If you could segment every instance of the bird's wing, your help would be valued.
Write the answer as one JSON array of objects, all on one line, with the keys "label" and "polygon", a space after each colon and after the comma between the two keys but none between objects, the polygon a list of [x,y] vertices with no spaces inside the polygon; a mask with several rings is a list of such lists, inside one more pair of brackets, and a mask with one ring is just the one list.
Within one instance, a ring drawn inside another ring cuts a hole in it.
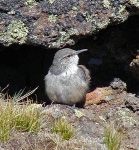
[{"label": "bird's wing", "polygon": [[82,65],[78,65],[80,74],[79,74],[81,78],[88,82],[89,84],[91,79],[89,70],[84,66]]}]

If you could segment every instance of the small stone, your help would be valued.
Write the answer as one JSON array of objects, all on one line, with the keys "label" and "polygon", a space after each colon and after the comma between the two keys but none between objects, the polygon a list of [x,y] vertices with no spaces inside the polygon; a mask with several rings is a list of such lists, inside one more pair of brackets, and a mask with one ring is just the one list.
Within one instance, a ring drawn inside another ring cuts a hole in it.
[{"label": "small stone", "polygon": [[113,89],[118,89],[116,90],[120,89],[118,90],[122,91],[126,90],[126,85],[127,87],[126,83],[125,83],[121,80],[118,78],[114,78],[114,82],[113,80],[110,85]]},{"label": "small stone", "polygon": [[125,106],[135,112],[138,111],[139,111],[139,97],[135,97],[135,95],[133,94],[128,94],[128,95],[125,99]]}]

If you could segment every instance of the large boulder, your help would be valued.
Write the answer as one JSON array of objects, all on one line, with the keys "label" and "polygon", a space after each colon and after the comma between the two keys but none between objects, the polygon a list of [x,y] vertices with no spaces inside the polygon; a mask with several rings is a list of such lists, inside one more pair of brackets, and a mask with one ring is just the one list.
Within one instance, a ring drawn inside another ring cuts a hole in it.
[{"label": "large boulder", "polygon": [[0,41],[3,45],[8,46],[15,43],[21,44],[26,43],[26,44],[39,45],[45,46],[47,48],[58,48],[63,47],[66,45],[73,45],[79,39],[84,36],[94,34],[110,25],[120,24],[126,20],[130,16],[134,14],[138,14],[139,10],[139,2],[136,0],[102,0],[68,0],[34,0],[0,0]]}]

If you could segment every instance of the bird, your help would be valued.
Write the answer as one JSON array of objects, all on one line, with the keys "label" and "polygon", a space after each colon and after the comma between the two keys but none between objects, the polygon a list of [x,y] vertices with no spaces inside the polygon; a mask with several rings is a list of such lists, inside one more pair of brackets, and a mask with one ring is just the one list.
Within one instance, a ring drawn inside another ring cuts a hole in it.
[{"label": "bird", "polygon": [[89,49],[85,49],[79,50],[77,51],[69,48],[65,48],[56,52],[52,64],[49,69],[48,73],[45,77],[45,91],[47,95],[52,102],[57,103],[73,106],[82,107],[84,106],[85,102],[86,93],[87,93],[89,89],[89,85],[91,77],[90,76],[90,72],[86,67],[82,65],[78,65],[79,59],[78,53],[79,54],[88,50]]}]

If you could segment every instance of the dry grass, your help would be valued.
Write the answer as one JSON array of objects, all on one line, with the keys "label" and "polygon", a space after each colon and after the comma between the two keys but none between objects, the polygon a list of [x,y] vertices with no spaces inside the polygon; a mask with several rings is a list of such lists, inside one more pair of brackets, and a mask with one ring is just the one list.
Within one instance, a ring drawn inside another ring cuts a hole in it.
[{"label": "dry grass", "polygon": [[[16,149],[37,150],[63,150],[76,149],[81,149],[79,148],[83,146],[81,145],[83,144],[78,141],[74,141],[77,134],[77,132],[70,123],[68,119],[64,116],[62,116],[58,119],[53,118],[50,114],[44,113],[48,110],[42,109],[42,104],[35,104],[31,102],[33,101],[28,100],[27,97],[32,91],[22,96],[23,92],[23,90],[18,91],[12,98],[8,94],[4,94],[0,93],[0,149],[2,148],[1,147],[5,149]],[[26,99],[25,103],[23,100],[25,100]]]},{"label": "dry grass", "polygon": [[[69,139],[75,134],[75,130],[73,128],[69,123],[64,117],[62,117],[56,120],[55,121],[51,127],[49,126],[48,128],[47,123],[49,124],[49,115],[42,113],[42,105],[40,104],[34,104],[30,99],[29,101],[27,97],[34,92],[34,90],[22,96],[24,90],[20,90],[20,91],[15,93],[13,97],[9,96],[6,92],[6,94],[0,93],[0,147],[1,149],[1,145],[6,149],[11,149],[15,148],[16,149],[37,150],[47,150],[51,149],[56,150],[64,149],[62,150],[70,149],[66,147],[71,147],[72,144],[68,144],[70,143]],[[22,101],[26,99],[26,101]],[[44,130],[46,129],[47,131]],[[50,131],[52,132],[47,132]]]},{"label": "dry grass", "polygon": [[123,132],[121,130],[119,126],[117,126],[114,122],[110,122],[112,123],[109,123],[106,127],[104,135],[104,142],[108,150],[119,150],[121,147],[122,140],[123,136]]},{"label": "dry grass", "polygon": [[72,126],[73,125],[70,125],[68,121],[64,118],[59,118],[54,124],[52,127],[51,131],[53,132],[51,133],[55,133],[61,135],[63,139],[68,140],[72,137],[74,136],[75,132]]},{"label": "dry grass", "polygon": [[10,134],[12,130],[26,131],[30,133],[38,133],[40,126],[39,120],[40,118],[40,114],[39,107],[37,107],[41,105],[33,104],[32,103],[32,102],[28,100],[26,102],[24,105],[21,105],[21,103],[15,101],[15,97],[18,98],[20,97],[22,92],[20,90],[20,93],[18,93],[15,95],[14,95],[13,99],[9,96],[1,94],[0,101],[0,140],[4,142],[8,141]]}]

